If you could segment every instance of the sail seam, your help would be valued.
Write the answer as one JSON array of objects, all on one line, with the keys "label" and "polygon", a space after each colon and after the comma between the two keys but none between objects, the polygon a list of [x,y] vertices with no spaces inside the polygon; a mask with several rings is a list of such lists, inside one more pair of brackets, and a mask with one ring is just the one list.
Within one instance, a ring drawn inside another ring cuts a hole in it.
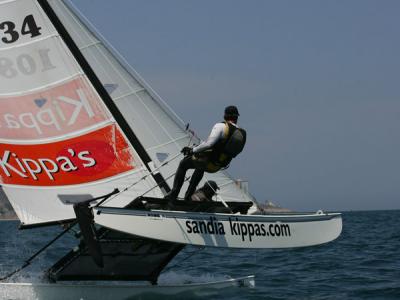
[{"label": "sail seam", "polygon": [[28,45],[34,44],[38,42],[39,42],[52,38],[60,38],[60,36],[56,33],[52,33],[52,34],[40,38],[36,38],[31,41],[30,41],[23,43],[22,43],[8,47],[4,47],[0,48],[0,51],[2,51],[14,49],[27,46]]},{"label": "sail seam", "polygon": [[22,91],[23,92],[13,93],[0,94],[0,97],[21,96],[24,95],[32,94],[31,93],[44,90],[50,87],[51,87],[62,84],[72,79],[80,77],[84,77],[86,78],[85,74],[82,72],[77,72],[70,76],[64,78],[60,80],[41,86],[40,87]]},{"label": "sail seam", "polygon": [[148,150],[146,151],[153,150],[166,146],[170,144],[175,143],[180,140],[182,140],[188,137],[186,136],[188,135],[184,135],[184,136],[179,137],[170,141],[156,146],[150,147],[145,150]]},{"label": "sail seam", "polygon": [[56,142],[80,136],[91,132],[107,126],[107,125],[116,124],[115,120],[111,117],[110,116],[107,120],[97,123],[94,125],[75,131],[71,133],[65,134],[61,136],[56,136],[50,137],[43,139],[30,139],[32,140],[24,139],[17,140],[15,139],[6,139],[0,138],[0,142],[7,144],[20,144],[24,145],[35,144],[46,144],[50,142]]},{"label": "sail seam", "polygon": [[101,41],[97,41],[86,45],[79,48],[81,51],[91,47],[94,46],[98,45],[96,44],[101,44]]},{"label": "sail seam", "polygon": [[19,0],[5,0],[1,2],[0,1],[0,5],[6,4],[9,3],[16,2]]},{"label": "sail seam", "polygon": [[120,96],[113,98],[114,101],[116,101],[129,96],[131,95],[135,95],[140,92],[145,90],[144,88],[140,88],[142,89],[134,90],[130,91],[130,92]]},{"label": "sail seam", "polygon": [[[95,45],[98,43],[102,43],[94,36],[91,36],[80,23],[80,21],[78,17],[72,13],[72,11],[66,6],[65,1],[60,1],[61,5],[65,8],[65,12],[70,16],[73,22],[78,25],[81,30],[81,32],[78,32],[76,28],[72,27],[72,29],[75,33],[78,36],[82,34],[83,33],[89,41]],[[87,46],[83,46],[81,47],[85,47]]]}]

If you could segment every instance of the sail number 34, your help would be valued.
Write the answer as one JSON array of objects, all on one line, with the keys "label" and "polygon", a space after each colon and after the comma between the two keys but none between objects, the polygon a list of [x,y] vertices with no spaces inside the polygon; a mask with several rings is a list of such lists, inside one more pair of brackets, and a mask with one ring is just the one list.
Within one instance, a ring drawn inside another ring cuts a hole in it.
[{"label": "sail number 34", "polygon": [[30,35],[31,39],[38,36],[42,34],[40,31],[42,28],[37,25],[33,16],[34,15],[29,15],[24,18],[20,31],[21,32],[17,31],[15,22],[7,21],[0,23],[0,28],[3,32],[3,36],[1,39],[2,42],[9,44],[15,42],[19,39],[20,35]]}]

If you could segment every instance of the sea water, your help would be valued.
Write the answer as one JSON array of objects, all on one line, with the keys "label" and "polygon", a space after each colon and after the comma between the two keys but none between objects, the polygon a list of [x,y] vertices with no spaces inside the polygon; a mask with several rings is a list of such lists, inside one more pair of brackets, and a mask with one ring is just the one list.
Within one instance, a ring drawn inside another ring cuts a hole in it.
[{"label": "sea water", "polygon": [[[389,211],[343,212],[343,232],[338,239],[325,245],[295,249],[257,250],[245,250],[186,247],[168,266],[160,278],[160,284],[176,284],[205,282],[256,274],[256,287],[252,289],[246,288],[230,288],[202,297],[206,299],[353,299],[400,299],[400,210]],[[17,221],[1,221],[0,226],[0,275],[4,275],[18,267],[37,250],[43,246],[59,232],[60,228],[45,228],[19,231]],[[72,236],[65,236],[45,252],[36,258],[29,267],[14,276],[9,282],[44,282],[44,271],[77,243]],[[175,299],[187,298],[180,296]]]}]

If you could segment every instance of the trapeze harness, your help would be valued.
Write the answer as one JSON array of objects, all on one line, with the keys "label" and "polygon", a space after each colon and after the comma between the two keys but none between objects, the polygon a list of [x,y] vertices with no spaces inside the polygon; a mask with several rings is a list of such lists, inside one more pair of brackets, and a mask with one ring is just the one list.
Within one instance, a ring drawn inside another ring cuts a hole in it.
[{"label": "trapeze harness", "polygon": [[224,138],[216,143],[211,149],[200,153],[194,154],[194,163],[199,165],[199,167],[203,169],[207,172],[212,173],[216,172],[223,168],[227,168],[229,165],[232,159],[242,152],[246,142],[246,130],[237,127],[229,122],[222,122],[225,124],[224,133]]}]

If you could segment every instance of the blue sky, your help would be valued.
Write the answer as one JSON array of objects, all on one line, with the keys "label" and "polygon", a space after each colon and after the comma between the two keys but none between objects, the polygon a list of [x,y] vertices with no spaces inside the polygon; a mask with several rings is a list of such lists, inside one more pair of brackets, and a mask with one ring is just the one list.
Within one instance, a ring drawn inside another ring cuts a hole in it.
[{"label": "blue sky", "polygon": [[270,200],[282,206],[298,210],[317,210],[400,209],[400,56],[400,17],[400,1],[285,1],[169,0],[101,1],[77,0],[73,2],[105,37],[130,63],[176,112],[196,130],[201,137],[205,138],[213,124],[221,119],[224,106],[236,103],[241,113],[240,124],[248,131],[248,143],[244,152],[232,164],[230,171],[233,176],[249,180],[251,191],[260,202]]}]

